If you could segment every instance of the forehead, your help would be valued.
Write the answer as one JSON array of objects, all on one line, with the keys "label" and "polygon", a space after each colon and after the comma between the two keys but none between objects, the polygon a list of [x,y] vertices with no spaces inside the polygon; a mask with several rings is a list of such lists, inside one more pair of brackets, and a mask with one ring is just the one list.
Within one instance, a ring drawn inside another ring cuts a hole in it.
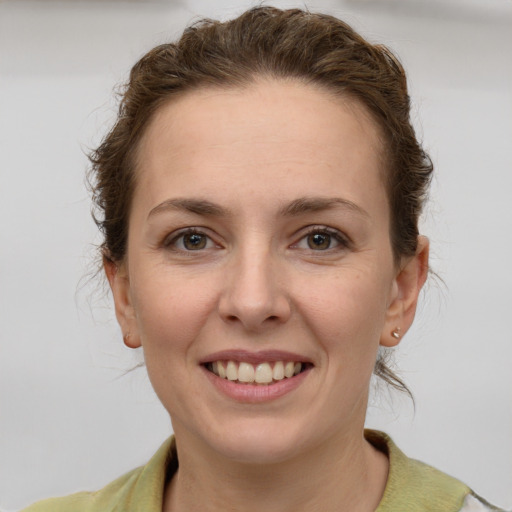
[{"label": "forehead", "polygon": [[217,185],[223,183],[232,190],[234,180],[242,192],[245,187],[254,188],[257,182],[270,179],[277,188],[283,187],[293,195],[294,188],[339,187],[340,179],[344,180],[347,190],[358,183],[371,192],[378,185],[382,189],[381,173],[384,167],[381,137],[379,128],[363,105],[350,97],[341,97],[323,89],[295,81],[267,80],[253,83],[242,88],[204,88],[191,91],[170,100],[158,109],[145,132],[137,156],[137,189],[143,188],[156,202],[160,195],[167,193],[161,185],[173,183],[177,188],[191,186],[198,194],[208,194],[213,182]]},{"label": "forehead", "polygon": [[[233,86],[222,87],[218,86],[196,88],[172,97],[158,109],[150,121],[141,142],[142,147],[152,142],[157,142],[163,128],[169,131],[173,130],[179,145],[179,138],[200,138],[208,132],[210,128],[215,127],[215,137],[219,137],[225,132],[217,130],[222,127],[229,128],[235,117],[238,129],[249,127],[255,131],[262,126],[264,133],[268,131],[267,121],[271,121],[276,129],[294,129],[297,135],[308,132],[309,137],[315,132],[312,140],[317,143],[322,141],[326,145],[339,142],[335,121],[345,122],[347,115],[352,116],[358,129],[352,132],[354,139],[363,134],[378,152],[382,147],[381,130],[363,103],[351,96],[337,94],[324,87],[311,84],[305,84],[297,80],[260,80],[239,87]],[[286,110],[286,116],[281,115]]]}]

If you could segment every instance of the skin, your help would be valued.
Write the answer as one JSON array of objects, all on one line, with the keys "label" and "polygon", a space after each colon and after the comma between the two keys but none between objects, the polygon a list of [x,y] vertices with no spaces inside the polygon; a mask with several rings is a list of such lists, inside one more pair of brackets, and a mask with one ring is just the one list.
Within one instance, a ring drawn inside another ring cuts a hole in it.
[{"label": "skin", "polygon": [[[420,237],[417,255],[395,264],[389,237],[389,207],[383,181],[381,132],[362,105],[295,81],[260,81],[241,89],[204,89],[190,92],[162,106],[149,125],[138,151],[137,184],[130,216],[127,255],[123,262],[104,264],[115,300],[117,318],[131,348],[142,345],[151,383],[172,418],[181,468],[167,487],[164,510],[242,510],[341,510],[371,511],[376,508],[384,490],[388,469],[387,458],[364,440],[363,432],[369,384],[379,345],[392,346],[399,342],[390,333],[399,326],[403,335],[412,323],[419,293],[427,274],[428,242]],[[277,399],[256,403],[241,403],[217,390],[201,362],[214,352],[234,349],[256,354],[263,350],[291,351],[312,364],[298,387]],[[192,227],[203,249],[190,250],[182,231]],[[313,244],[312,230],[328,245],[324,250]]]}]

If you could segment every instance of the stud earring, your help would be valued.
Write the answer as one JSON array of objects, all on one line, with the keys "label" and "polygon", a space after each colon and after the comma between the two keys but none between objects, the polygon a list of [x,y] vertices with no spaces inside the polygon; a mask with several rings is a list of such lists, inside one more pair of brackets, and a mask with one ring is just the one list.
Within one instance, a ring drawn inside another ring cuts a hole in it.
[{"label": "stud earring", "polygon": [[400,339],[401,335],[401,331],[400,327],[396,327],[391,333],[392,337],[396,339]]}]

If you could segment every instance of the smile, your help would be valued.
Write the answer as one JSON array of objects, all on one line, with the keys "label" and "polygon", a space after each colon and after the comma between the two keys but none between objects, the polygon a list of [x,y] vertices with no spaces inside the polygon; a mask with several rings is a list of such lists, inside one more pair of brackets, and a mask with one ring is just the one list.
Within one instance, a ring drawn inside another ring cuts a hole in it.
[{"label": "smile", "polygon": [[305,363],[288,361],[263,362],[256,364],[252,364],[248,362],[240,362],[231,360],[227,361],[221,361],[220,360],[206,364],[206,369],[222,379],[226,379],[235,383],[250,384],[269,385],[295,376],[306,370],[309,364]]}]

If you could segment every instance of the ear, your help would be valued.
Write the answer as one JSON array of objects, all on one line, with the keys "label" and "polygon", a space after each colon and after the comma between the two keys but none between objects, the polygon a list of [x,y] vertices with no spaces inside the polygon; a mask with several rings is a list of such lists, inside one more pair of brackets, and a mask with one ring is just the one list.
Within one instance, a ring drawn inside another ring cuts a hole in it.
[{"label": "ear", "polygon": [[114,298],[116,316],[122,332],[124,344],[130,348],[137,348],[141,346],[140,338],[138,332],[135,311],[132,303],[130,289],[130,284],[126,267],[124,264],[118,264],[104,257],[103,264],[104,270],[107,278]]},{"label": "ear", "polygon": [[404,259],[401,264],[393,283],[391,297],[386,316],[386,321],[381,335],[380,344],[387,347],[397,346],[400,340],[410,327],[414,319],[419,295],[428,275],[429,240],[423,236],[419,236],[417,250],[414,256]]}]

